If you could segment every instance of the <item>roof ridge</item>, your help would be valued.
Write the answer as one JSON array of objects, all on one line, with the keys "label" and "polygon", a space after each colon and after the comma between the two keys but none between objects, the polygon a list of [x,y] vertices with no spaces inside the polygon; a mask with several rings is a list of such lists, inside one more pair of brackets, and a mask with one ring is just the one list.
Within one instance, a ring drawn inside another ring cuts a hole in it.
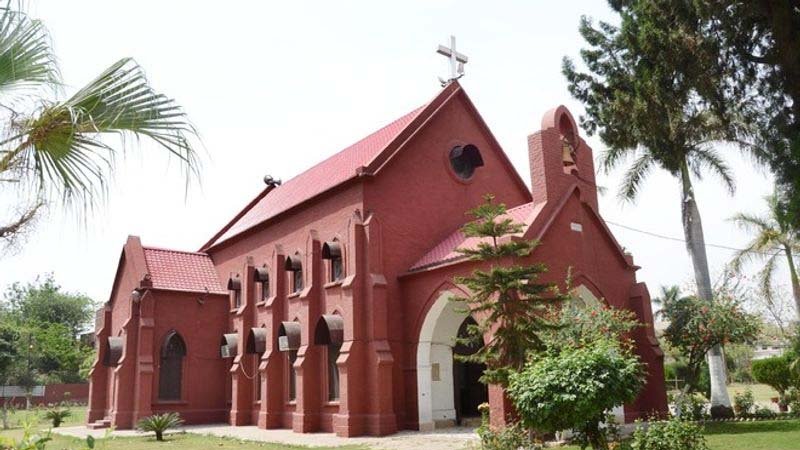
[{"label": "roof ridge", "polygon": [[163,247],[153,246],[147,246],[143,245],[142,248],[145,250],[153,250],[158,251],[178,253],[194,255],[201,256],[211,256],[205,252],[191,251],[172,249]]}]

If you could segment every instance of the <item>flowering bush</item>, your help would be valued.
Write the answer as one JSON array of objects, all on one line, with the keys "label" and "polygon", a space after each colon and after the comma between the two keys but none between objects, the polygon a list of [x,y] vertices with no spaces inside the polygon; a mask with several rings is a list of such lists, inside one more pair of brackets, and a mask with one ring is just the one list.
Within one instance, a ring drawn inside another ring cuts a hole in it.
[{"label": "flowering bush", "polygon": [[734,411],[737,416],[747,416],[753,408],[755,403],[754,398],[752,391],[748,388],[743,392],[736,393],[734,396]]},{"label": "flowering bush", "polygon": [[699,378],[699,372],[708,351],[717,345],[724,345],[730,343],[745,343],[755,339],[760,329],[760,321],[757,317],[746,312],[734,299],[722,295],[711,302],[704,301],[693,297],[682,297],[663,302],[662,314],[670,322],[664,333],[664,337],[670,345],[687,358],[687,382],[690,391],[696,391]]},{"label": "flowering bush", "polygon": [[632,450],[708,450],[701,428],[693,423],[674,418],[667,421],[656,422],[652,421],[645,425],[638,423],[628,447]]}]

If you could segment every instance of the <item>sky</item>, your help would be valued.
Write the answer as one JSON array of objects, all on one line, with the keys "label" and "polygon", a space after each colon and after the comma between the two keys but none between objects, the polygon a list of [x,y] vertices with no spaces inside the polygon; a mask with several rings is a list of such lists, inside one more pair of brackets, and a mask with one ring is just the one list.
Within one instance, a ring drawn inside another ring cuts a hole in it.
[{"label": "sky", "polygon": [[[91,1],[29,0],[28,11],[48,27],[69,95],[120,58],[130,56],[143,66],[154,89],[178,100],[201,135],[201,175],[187,187],[178,163],[149,142],[130,147],[117,164],[107,198],[84,222],[53,207],[15,254],[0,258],[0,291],[14,281],[26,282],[50,271],[66,290],[86,293],[98,302],[108,300],[121,249],[128,235],[139,235],[145,245],[195,251],[262,189],[265,173],[286,180],[429,100],[440,89],[437,77],[448,74],[448,62],[434,50],[455,34],[458,51],[470,57],[462,84],[523,179],[529,183],[527,136],[539,129],[543,112],[562,103],[577,117],[584,111],[580,103],[570,97],[560,67],[564,55],[577,59],[584,44],[578,30],[580,16],[614,20],[605,1],[471,1],[437,0],[390,2],[363,1],[311,2]],[[732,147],[719,148],[733,169],[739,186],[733,197],[711,176],[695,184],[708,243],[741,247],[749,238],[726,219],[739,211],[761,212],[764,196],[771,191],[770,175]],[[615,198],[621,175],[621,170],[598,176],[598,184],[607,188],[599,203],[605,220],[665,236],[682,237],[679,183],[665,173],[653,172],[635,203],[622,203]],[[621,245],[632,252],[641,269],[637,275],[655,295],[661,285],[684,284],[691,279],[691,264],[683,244],[609,225]],[[733,255],[728,249],[708,248],[711,272],[718,272]],[[604,147],[595,136],[587,138],[597,157]]]}]

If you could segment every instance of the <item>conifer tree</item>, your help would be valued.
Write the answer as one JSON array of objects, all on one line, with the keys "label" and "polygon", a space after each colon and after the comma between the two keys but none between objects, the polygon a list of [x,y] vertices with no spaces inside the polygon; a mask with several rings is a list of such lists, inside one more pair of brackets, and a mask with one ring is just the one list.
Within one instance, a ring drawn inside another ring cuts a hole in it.
[{"label": "conifer tree", "polygon": [[[474,248],[462,248],[457,251],[473,260],[489,263],[489,270],[477,269],[469,276],[456,278],[455,282],[469,289],[470,295],[455,298],[477,322],[467,327],[467,337],[458,339],[459,343],[469,346],[480,347],[472,355],[458,357],[468,361],[486,364],[486,369],[481,380],[485,383],[496,383],[506,387],[510,371],[522,369],[530,352],[542,352],[545,348],[543,332],[558,326],[548,318],[550,309],[563,299],[555,285],[539,282],[540,276],[548,270],[543,263],[523,264],[518,260],[529,256],[539,242],[520,238],[525,227],[507,215],[506,205],[494,202],[493,195],[485,195],[485,202],[467,213],[476,219],[463,226],[462,230],[466,237],[481,239]],[[491,331],[491,337],[487,343],[482,339]]]}]

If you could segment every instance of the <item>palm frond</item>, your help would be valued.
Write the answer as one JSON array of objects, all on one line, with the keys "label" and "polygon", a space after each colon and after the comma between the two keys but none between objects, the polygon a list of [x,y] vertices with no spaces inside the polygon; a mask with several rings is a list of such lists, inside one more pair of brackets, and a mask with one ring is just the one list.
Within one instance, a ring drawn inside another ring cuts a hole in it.
[{"label": "palm frond", "polygon": [[696,176],[699,178],[703,170],[708,170],[720,178],[726,186],[731,194],[735,191],[735,182],[732,171],[726,162],[721,158],[717,152],[709,148],[698,148],[693,151],[688,159],[691,167]]},{"label": "palm frond", "polygon": [[623,201],[630,201],[634,200],[639,191],[640,187],[652,168],[654,160],[650,153],[645,153],[637,158],[631,166],[627,170],[623,178],[618,194],[618,198]]},{"label": "palm frond", "polygon": [[9,1],[4,7],[0,7],[0,90],[29,85],[54,84],[59,82],[59,75],[55,57],[52,51],[48,32],[40,21],[32,19],[23,12],[11,8]]},{"label": "palm frond", "polygon": [[776,254],[767,259],[766,264],[758,274],[760,290],[769,304],[774,304],[774,294],[772,288],[773,282],[772,284],[773,275],[777,267],[777,258],[778,254]]},{"label": "palm frond", "polygon": [[[107,169],[111,168],[118,151],[103,140],[105,135],[120,135],[123,139],[123,152],[126,136],[150,138],[180,160],[188,178],[196,174],[198,162],[190,139],[196,132],[174,100],[155,92],[149,85],[141,68],[131,59],[125,58],[112,65],[97,78],[66,101],[44,107],[32,118],[19,124],[19,146],[3,159],[22,158],[42,191],[56,191],[68,201],[79,200],[91,204],[96,193],[105,191]],[[3,169],[3,161],[0,161],[0,173]]]},{"label": "palm frond", "polygon": [[737,272],[741,271],[742,267],[754,260],[760,258],[764,258],[766,255],[759,249],[759,245],[757,241],[751,241],[745,248],[737,250],[734,254],[734,256],[730,263],[732,269]]},{"label": "palm frond", "polygon": [[602,152],[599,159],[601,172],[602,171],[606,174],[622,163],[629,157],[636,154],[636,148],[618,148],[610,147]]},{"label": "palm frond", "polygon": [[737,213],[729,219],[731,221],[741,229],[744,231],[758,231],[758,232],[774,228],[772,222],[768,218],[746,213]]}]

